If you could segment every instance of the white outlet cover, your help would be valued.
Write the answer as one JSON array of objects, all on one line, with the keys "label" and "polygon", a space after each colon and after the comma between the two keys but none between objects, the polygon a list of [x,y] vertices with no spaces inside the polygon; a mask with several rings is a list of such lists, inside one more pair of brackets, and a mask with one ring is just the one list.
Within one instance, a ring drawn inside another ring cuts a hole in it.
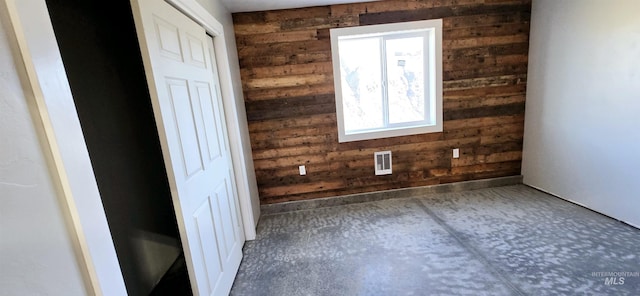
[{"label": "white outlet cover", "polygon": [[300,165],[299,168],[299,174],[302,176],[306,175],[306,167],[304,165]]},{"label": "white outlet cover", "polygon": [[453,158],[457,159],[458,158],[460,157],[459,152],[459,148],[455,148],[454,150],[453,148]]}]

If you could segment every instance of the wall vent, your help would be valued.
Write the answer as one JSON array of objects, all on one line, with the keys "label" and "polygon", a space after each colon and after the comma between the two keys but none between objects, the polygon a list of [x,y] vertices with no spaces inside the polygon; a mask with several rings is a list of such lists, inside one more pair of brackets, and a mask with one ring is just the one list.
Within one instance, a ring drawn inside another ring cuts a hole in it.
[{"label": "wall vent", "polygon": [[374,154],[375,168],[375,175],[385,175],[392,174],[392,158],[391,151],[381,151],[379,152],[375,152]]}]

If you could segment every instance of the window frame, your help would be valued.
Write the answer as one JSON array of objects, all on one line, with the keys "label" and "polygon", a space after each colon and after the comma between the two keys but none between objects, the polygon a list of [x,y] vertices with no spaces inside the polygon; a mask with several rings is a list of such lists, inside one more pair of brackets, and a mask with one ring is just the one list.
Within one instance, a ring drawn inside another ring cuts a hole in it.
[{"label": "window frame", "polygon": [[[338,128],[338,139],[339,143],[428,133],[443,131],[442,107],[442,19],[419,21],[343,28],[330,29],[334,80],[337,124]],[[389,39],[397,39],[406,36],[418,35],[423,36],[424,32],[428,32],[425,41],[424,69],[425,77],[424,85],[425,89],[425,120],[403,123],[389,124],[388,88],[386,78],[386,54],[381,54],[381,69],[382,73],[381,82],[383,90],[383,112],[385,127],[381,128],[367,129],[346,132],[345,128],[342,92],[342,82],[339,49],[339,40],[356,39],[369,36],[382,38],[382,43]]]}]

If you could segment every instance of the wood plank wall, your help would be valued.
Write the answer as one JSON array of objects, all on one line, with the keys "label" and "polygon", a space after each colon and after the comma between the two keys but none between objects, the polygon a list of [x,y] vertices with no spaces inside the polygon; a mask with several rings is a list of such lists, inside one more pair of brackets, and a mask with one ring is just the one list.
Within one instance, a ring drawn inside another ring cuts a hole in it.
[{"label": "wood plank wall", "polygon": [[[397,0],[262,12],[233,14],[253,156],[262,204],[462,181],[521,174],[521,165],[531,0]],[[338,144],[329,28],[420,20],[443,18],[444,132]],[[374,176],[373,152],[390,149],[393,153],[393,175]],[[307,176],[298,176],[298,165],[306,165]],[[461,156],[458,160],[451,157],[453,148],[460,148]]]}]

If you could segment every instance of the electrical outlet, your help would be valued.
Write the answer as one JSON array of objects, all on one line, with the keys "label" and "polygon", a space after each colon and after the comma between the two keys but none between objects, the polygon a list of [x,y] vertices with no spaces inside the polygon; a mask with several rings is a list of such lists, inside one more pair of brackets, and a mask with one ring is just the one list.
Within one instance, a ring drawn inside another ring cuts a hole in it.
[{"label": "electrical outlet", "polygon": [[453,157],[454,159],[458,159],[460,156],[459,152],[459,148],[455,148],[454,150],[453,148]]},{"label": "electrical outlet", "polygon": [[299,168],[299,174],[302,176],[306,175],[306,169],[305,165],[300,165]]}]

